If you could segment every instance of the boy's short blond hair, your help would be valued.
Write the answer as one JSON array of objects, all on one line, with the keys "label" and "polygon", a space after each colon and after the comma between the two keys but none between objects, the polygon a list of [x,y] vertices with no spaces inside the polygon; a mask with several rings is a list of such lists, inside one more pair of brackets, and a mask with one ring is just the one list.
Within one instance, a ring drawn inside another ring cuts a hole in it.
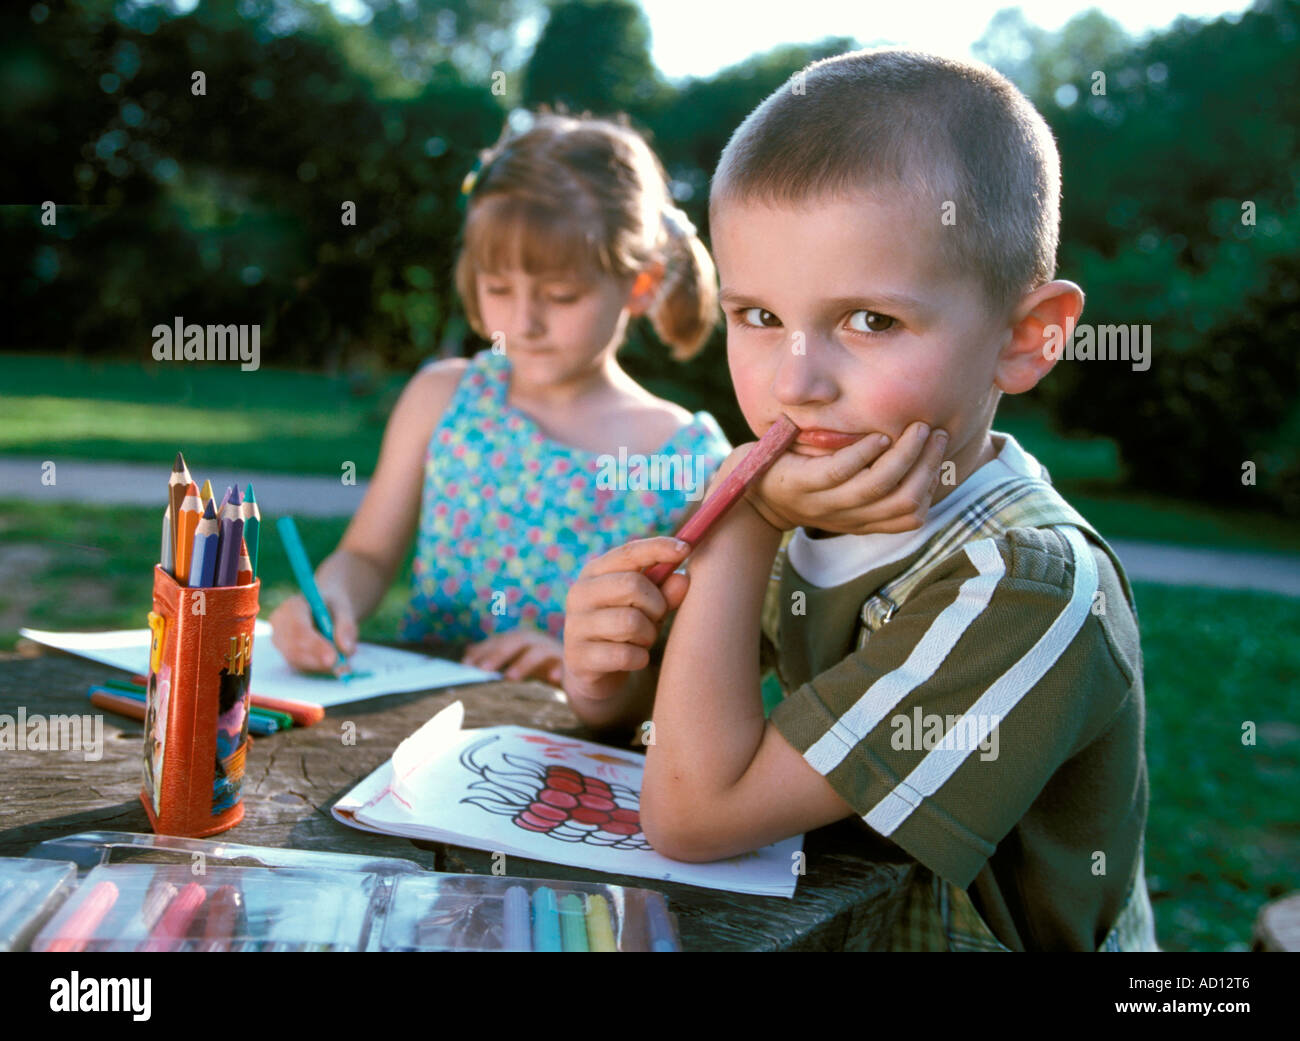
[{"label": "boy's short blond hair", "polygon": [[733,200],[798,205],[814,198],[877,188],[900,187],[939,223],[945,262],[976,273],[984,282],[992,307],[1000,311],[1054,276],[1058,238],[1060,180],[1058,152],[1050,130],[1037,110],[1009,80],[988,66],[911,50],[883,48],[857,51],[818,61],[796,74],[752,112],[731,136],[714,175],[710,198],[711,222],[719,206]]}]

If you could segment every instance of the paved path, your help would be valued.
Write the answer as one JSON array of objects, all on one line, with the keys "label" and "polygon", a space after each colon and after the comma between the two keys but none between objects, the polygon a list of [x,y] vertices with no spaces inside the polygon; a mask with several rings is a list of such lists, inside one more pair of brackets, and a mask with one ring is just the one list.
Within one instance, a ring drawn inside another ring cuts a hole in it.
[{"label": "paved path", "polygon": [[[1110,541],[1132,580],[1174,585],[1191,584],[1229,588],[1255,589],[1300,597],[1300,554],[1205,549],[1114,538]],[[42,459],[0,456],[0,499],[24,499],[35,502],[76,501],[115,505],[160,505],[159,466],[142,464],[56,461],[54,485],[42,484]],[[302,516],[350,516],[361,503],[368,482],[360,478],[356,485],[345,485],[337,478],[240,471],[206,473],[215,490],[239,480],[241,487],[252,481],[259,503],[285,504],[291,513]]]},{"label": "paved path", "polygon": [[[0,498],[42,502],[75,501],[109,505],[157,505],[161,517],[165,484],[170,468],[147,464],[55,461],[53,485],[42,484],[42,459],[0,456]],[[361,503],[368,482],[359,477],[355,485],[343,485],[341,478],[237,471],[204,471],[202,476],[210,481],[219,500],[226,487],[238,481],[242,491],[251,481],[259,504],[273,503],[296,516],[351,516]]]}]

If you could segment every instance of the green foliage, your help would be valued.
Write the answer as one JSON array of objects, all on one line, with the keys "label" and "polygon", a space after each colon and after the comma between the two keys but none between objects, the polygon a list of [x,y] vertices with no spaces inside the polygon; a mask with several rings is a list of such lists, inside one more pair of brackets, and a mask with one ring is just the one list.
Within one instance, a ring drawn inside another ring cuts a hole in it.
[{"label": "green foliage", "polygon": [[[1276,0],[1235,18],[1204,24],[1185,19],[1142,45],[1120,45],[1095,11],[1078,17],[1052,37],[1003,12],[982,48],[1028,91],[1054,128],[1062,154],[1064,204],[1059,270],[1088,294],[1084,323],[1151,326],[1150,370],[1134,371],[1125,361],[1062,362],[1038,394],[1054,410],[1064,428],[1106,435],[1119,442],[1131,485],[1144,490],[1276,509],[1300,517],[1300,439],[1297,435],[1300,373],[1294,350],[1300,328],[1300,164],[1292,128],[1300,122],[1300,66],[1295,59],[1300,26],[1300,2]],[[1092,40],[1072,60],[1057,60],[1075,37]],[[1243,463],[1255,463],[1257,484],[1242,483]]]},{"label": "green foliage", "polygon": [[542,103],[562,104],[572,111],[589,110],[598,116],[620,111],[636,113],[652,103],[667,88],[649,56],[650,32],[645,16],[634,0],[565,0],[551,4],[549,17],[528,64],[523,102],[530,108]]},{"label": "green foliage", "polygon": [[[182,17],[163,4],[79,0],[66,4],[9,5],[0,12],[0,138],[9,157],[0,223],[8,237],[0,266],[11,300],[6,348],[148,358],[154,325],[174,319],[260,324],[264,365],[339,368],[360,357],[408,370],[429,356],[474,350],[450,277],[461,221],[459,187],[479,150],[497,138],[510,106],[546,102],[630,115],[663,159],[675,197],[707,239],[708,178],[730,134],[764,97],[807,63],[857,46],[851,38],[776,48],[710,77],[668,85],[651,63],[646,18],[627,0],[365,0],[365,20],[347,23],[313,0],[207,0]],[[1098,11],[1083,12],[1055,33],[1037,29],[1015,9],[998,14],[975,50],[1017,80],[1044,112],[1061,145],[1064,187],[1060,272],[1087,290],[1087,323],[1152,326],[1152,367],[1139,373],[1123,362],[1063,362],[1033,395],[1066,429],[1114,440],[1123,472],[1138,489],[1300,513],[1300,370],[1294,355],[1300,283],[1300,171],[1294,128],[1300,124],[1300,0],[1264,0],[1246,14],[1205,24],[1187,20],[1138,43]],[[695,363],[673,364],[644,320],[637,320],[620,357],[656,393],[715,414],[733,440],[750,438],[729,386],[721,327]],[[523,18],[547,16],[530,58],[519,52],[515,29]],[[42,225],[40,204],[57,202],[57,226]],[[1241,483],[1244,462],[1255,463],[1257,486]],[[206,95],[191,92],[196,70],[206,76]],[[356,226],[342,222],[345,202],[356,205]],[[1256,209],[1254,225],[1241,222],[1247,201]]]}]

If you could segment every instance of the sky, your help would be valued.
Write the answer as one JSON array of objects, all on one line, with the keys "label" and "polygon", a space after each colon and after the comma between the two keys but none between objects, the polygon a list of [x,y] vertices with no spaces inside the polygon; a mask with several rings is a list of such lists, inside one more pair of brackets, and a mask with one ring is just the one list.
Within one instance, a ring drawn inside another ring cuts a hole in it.
[{"label": "sky", "polygon": [[[1228,13],[1240,14],[1251,5],[1247,0],[1108,0],[1063,4],[1057,0],[948,0],[939,4],[913,0],[896,3],[865,3],[860,0],[701,0],[639,0],[651,28],[653,60],[666,78],[704,77],[782,44],[815,42],[828,36],[850,36],[864,46],[879,43],[906,45],[963,57],[974,57],[970,50],[1000,9],[1019,6],[1030,23],[1050,32],[1058,29],[1080,12],[1096,6],[1135,37],[1169,26],[1180,15],[1212,19]],[[339,16],[351,20],[366,13],[361,0],[327,0]],[[528,48],[540,30],[541,18],[519,25],[518,42]]]},{"label": "sky", "polygon": [[828,36],[851,36],[865,46],[877,42],[912,46],[966,57],[999,9],[1019,6],[1030,23],[1048,31],[1059,29],[1078,13],[1096,6],[1135,37],[1170,25],[1180,14],[1204,19],[1247,10],[1251,3],[1229,0],[1100,0],[1094,3],[1063,4],[1058,0],[951,0],[943,2],[864,3],[858,0],[762,0],[758,3],[705,0],[640,0],[652,31],[652,57],[665,77],[706,76],[780,44],[815,41]]}]

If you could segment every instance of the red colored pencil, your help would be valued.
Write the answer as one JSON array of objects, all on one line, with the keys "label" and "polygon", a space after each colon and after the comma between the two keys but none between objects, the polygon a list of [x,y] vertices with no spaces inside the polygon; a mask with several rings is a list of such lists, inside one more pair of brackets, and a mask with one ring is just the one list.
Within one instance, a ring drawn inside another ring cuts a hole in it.
[{"label": "red colored pencil", "polygon": [[138,950],[155,952],[168,950],[185,938],[195,916],[206,897],[206,890],[200,884],[191,882],[187,884],[169,904],[147,939],[139,946]]},{"label": "red colored pencil", "polygon": [[[694,548],[701,542],[716,523],[736,504],[746,491],[791,445],[799,433],[799,428],[783,413],[754,447],[678,531],[675,536]],[[665,562],[653,566],[644,572],[655,585],[660,585],[679,565]]]},{"label": "red colored pencil", "polygon": [[90,695],[90,702],[97,707],[131,718],[142,721],[146,719],[147,704],[124,696],[118,696],[98,691]]},{"label": "red colored pencil", "polygon": [[57,934],[44,949],[50,952],[82,952],[93,938],[95,931],[116,902],[119,894],[117,886],[113,882],[104,881],[99,883],[67,918]]}]

